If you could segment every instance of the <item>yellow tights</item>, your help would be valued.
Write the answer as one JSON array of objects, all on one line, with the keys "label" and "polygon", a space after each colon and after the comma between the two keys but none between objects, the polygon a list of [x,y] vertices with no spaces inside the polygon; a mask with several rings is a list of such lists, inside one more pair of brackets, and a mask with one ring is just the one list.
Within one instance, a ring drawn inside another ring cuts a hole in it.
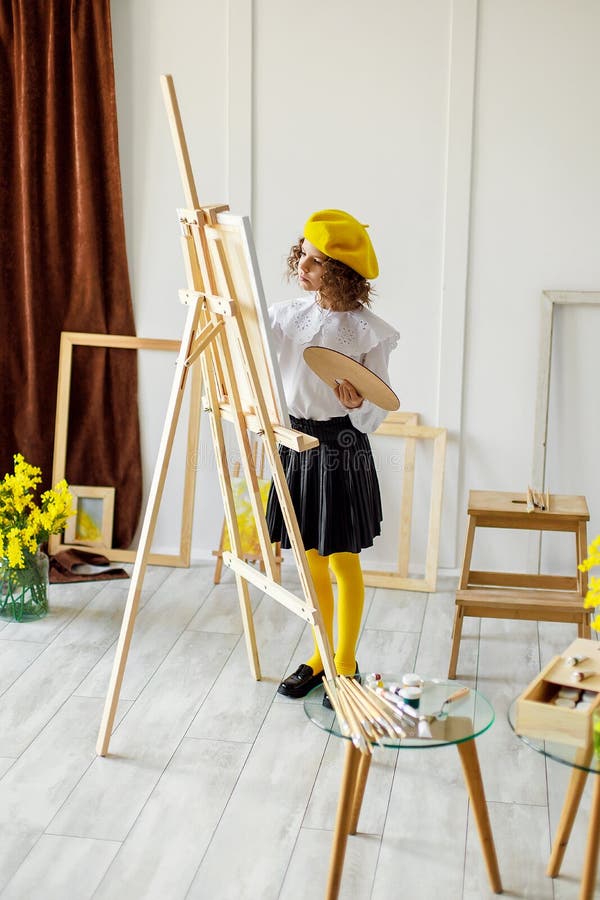
[{"label": "yellow tights", "polygon": [[[335,651],[335,663],[338,674],[345,675],[354,675],[356,668],[356,646],[360,631],[364,601],[364,583],[358,554],[349,552],[335,553],[327,557],[321,556],[313,549],[307,552],[307,558],[324,621],[325,631],[333,648],[333,627],[334,597],[329,571],[330,566],[336,578],[338,593],[338,642]],[[313,656],[306,663],[317,673],[323,670],[323,662],[315,639],[315,650]]]}]

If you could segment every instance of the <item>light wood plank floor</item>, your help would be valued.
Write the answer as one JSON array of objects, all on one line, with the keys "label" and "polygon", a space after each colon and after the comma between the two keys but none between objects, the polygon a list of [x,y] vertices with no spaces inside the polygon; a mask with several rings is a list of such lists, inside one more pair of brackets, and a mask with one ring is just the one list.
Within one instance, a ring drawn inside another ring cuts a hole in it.
[{"label": "light wood plank floor", "polygon": [[[316,900],[324,894],[344,748],[340,740],[326,736],[305,718],[301,701],[289,701],[275,693],[279,681],[310,654],[311,633],[297,617],[267,597],[252,591],[263,678],[258,684],[250,677],[233,579],[227,570],[219,587],[212,584],[213,565],[198,564],[189,569],[148,568],[109,757],[96,758],[95,743],[128,586],[127,581],[51,586],[51,614],[39,623],[0,623],[0,895],[3,900],[132,900],[150,898],[165,900]],[[591,786],[587,787],[560,877],[552,882],[544,873],[570,770],[531,751],[512,734],[506,721],[506,708],[550,656],[563,650],[575,636],[575,626],[468,619],[464,629],[458,678],[488,695],[496,710],[496,722],[477,744],[506,897],[564,900],[577,899]],[[491,895],[455,747],[432,751],[376,751],[357,834],[349,839],[341,895],[344,900],[478,900]],[[358,657],[361,670],[446,676],[449,655],[454,583],[449,579],[435,595],[368,589]],[[294,587],[288,564],[283,582]]]}]

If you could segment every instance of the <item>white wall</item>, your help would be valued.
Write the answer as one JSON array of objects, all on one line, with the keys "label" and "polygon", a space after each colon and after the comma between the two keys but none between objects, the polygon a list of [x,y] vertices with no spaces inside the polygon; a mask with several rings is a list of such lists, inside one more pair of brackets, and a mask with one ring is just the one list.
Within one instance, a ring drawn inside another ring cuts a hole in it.
[{"label": "white wall", "polygon": [[[543,289],[599,290],[600,129],[598,119],[600,8],[594,0],[435,0],[376,0],[368,6],[358,0],[306,0],[301,6],[288,0],[171,0],[117,0],[112,7],[116,78],[128,248],[138,335],[180,337],[184,317],[176,292],[185,283],[174,211],[184,201],[162,104],[159,75],[169,71],[174,77],[201,201],[227,201],[234,211],[251,215],[265,290],[271,302],[297,292],[283,280],[285,253],[315,208],[342,206],[369,224],[380,262],[375,311],[398,327],[403,339],[391,362],[392,381],[404,408],[419,411],[425,423],[447,426],[450,433],[440,565],[454,569],[461,554],[468,489],[525,490],[531,471],[540,294]],[[594,416],[595,339],[600,334],[600,307],[559,313],[553,363],[547,485],[557,493],[585,493],[592,511],[590,534],[600,532],[600,492],[594,467],[600,427]],[[215,473],[205,424],[195,513],[194,556],[206,557],[217,544],[221,521]],[[159,435],[159,411],[171,375],[151,363],[144,366],[140,399],[148,483]],[[154,546],[171,550],[178,538],[183,446],[178,446],[162,507]],[[429,473],[426,453],[420,466],[414,562],[423,563]],[[524,559],[523,541],[509,534],[509,543],[489,539],[479,552],[510,569]],[[375,443],[385,497],[398,494],[397,445]],[[394,505],[388,508],[385,533],[366,557],[369,565],[391,565],[395,552]],[[552,567],[570,559],[559,543],[548,558]]]},{"label": "white wall", "polygon": [[[596,50],[600,29],[600,4],[581,0],[574,3],[540,0],[480,3],[469,290],[465,354],[463,452],[460,487],[512,489],[530,481],[538,351],[538,329],[542,289],[596,290],[600,289],[600,173],[597,163],[600,152],[600,122],[597,99],[600,86],[600,61]],[[547,484],[553,492],[586,494],[592,515],[590,534],[600,532],[600,491],[596,464],[600,425],[593,411],[598,410],[595,370],[600,328],[600,307],[558,311],[552,369]],[[545,539],[545,568],[557,570],[565,559],[561,548],[568,539]],[[518,561],[526,551],[524,541],[515,542],[512,558]],[[583,430],[590,431],[587,446],[582,445]],[[491,549],[497,532],[485,536]]]},{"label": "white wall", "polygon": [[[186,285],[179,240],[179,229],[176,210],[186,204],[165,113],[160,81],[161,74],[173,73],[199,193],[205,203],[227,197],[226,140],[227,83],[223,75],[227,54],[227,4],[195,0],[120,0],[112,4],[112,18],[120,149],[128,255],[138,336],[180,339],[187,309],[179,303],[178,290]],[[207,422],[201,430],[201,445],[197,460],[185,460],[186,411],[183,412],[152,546],[158,551],[176,553],[179,546],[184,465],[197,466],[198,498],[195,514],[195,554],[204,555],[217,545],[221,519],[213,513],[221,504]],[[142,432],[145,491],[149,489],[173,376],[175,356],[144,351],[140,355],[140,419]],[[200,90],[200,63],[210,75],[210,88]]]}]

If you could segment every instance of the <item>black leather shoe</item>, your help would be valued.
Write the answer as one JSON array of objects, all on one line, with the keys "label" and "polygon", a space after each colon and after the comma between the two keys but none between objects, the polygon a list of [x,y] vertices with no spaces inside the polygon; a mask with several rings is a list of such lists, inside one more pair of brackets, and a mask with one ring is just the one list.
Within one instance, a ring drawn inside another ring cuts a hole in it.
[{"label": "black leather shoe", "polygon": [[301,664],[296,671],[286,678],[279,686],[278,693],[296,699],[304,697],[307,693],[318,685],[322,683],[323,671],[315,674],[310,666],[305,664]]},{"label": "black leather shoe", "polygon": [[[328,694],[324,694],[323,699],[323,706],[329,709],[332,709],[331,703],[327,695]],[[356,667],[355,671],[354,678],[360,685],[361,681],[361,677],[359,671],[359,666],[357,661],[356,663]]]}]

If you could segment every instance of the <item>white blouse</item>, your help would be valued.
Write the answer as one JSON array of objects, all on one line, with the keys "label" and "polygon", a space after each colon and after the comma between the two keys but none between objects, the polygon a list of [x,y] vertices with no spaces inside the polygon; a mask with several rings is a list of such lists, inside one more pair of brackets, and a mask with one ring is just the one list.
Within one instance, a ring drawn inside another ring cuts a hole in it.
[{"label": "white blouse", "polygon": [[295,417],[322,421],[348,414],[353,425],[362,432],[369,433],[376,429],[386,416],[386,411],[365,400],[359,409],[348,410],[338,399],[333,390],[310,369],[304,360],[303,353],[307,346],[319,346],[339,351],[363,364],[389,385],[388,361],[391,352],[398,343],[400,333],[365,307],[349,311],[339,312],[323,308],[316,301],[316,295],[311,293],[304,297],[279,303],[269,307],[269,316],[282,377],[283,386],[290,414]]}]

